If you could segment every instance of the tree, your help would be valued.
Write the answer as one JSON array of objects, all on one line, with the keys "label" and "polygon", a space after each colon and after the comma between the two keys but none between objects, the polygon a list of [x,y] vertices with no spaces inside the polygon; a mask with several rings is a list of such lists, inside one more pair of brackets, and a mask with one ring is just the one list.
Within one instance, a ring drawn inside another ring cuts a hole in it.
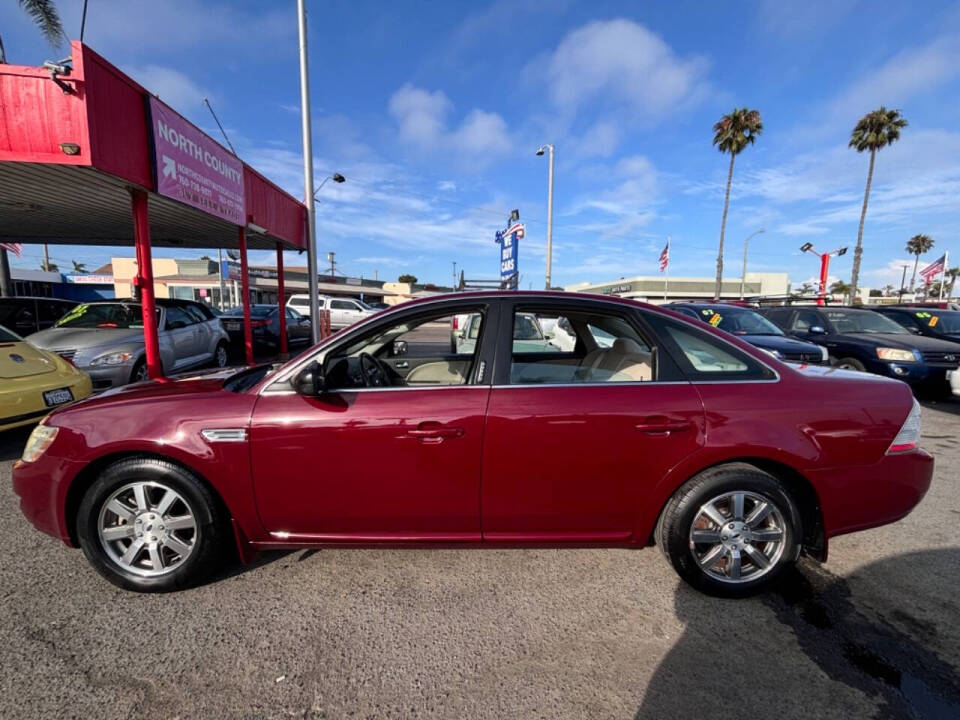
[{"label": "tree", "polygon": [[907,121],[898,110],[881,107],[860,118],[853,130],[848,146],[854,148],[859,152],[870,151],[870,157],[867,180],[859,225],[857,242],[854,255],[851,280],[852,294],[855,295],[858,284],[862,253],[862,242],[865,219],[874,170],[876,152],[886,146],[895,143],[900,137],[900,131],[908,125]]},{"label": "tree", "polygon": [[840,295],[847,296],[851,291],[851,286],[840,279],[831,284],[829,288],[830,292],[835,295]]},{"label": "tree", "polygon": [[418,280],[417,277],[411,274],[403,274],[398,277],[398,282],[403,283],[415,284]]},{"label": "tree", "polygon": [[54,263],[49,263],[42,261],[40,263],[40,269],[47,272],[59,272],[59,267]]},{"label": "tree", "polygon": [[894,292],[896,289],[892,284],[888,284],[883,287],[883,296],[889,297],[893,296]]},{"label": "tree", "polygon": [[[53,0],[19,0],[19,5],[33,20],[52,47],[56,49],[62,47],[62,43],[66,36]],[[6,63],[5,49],[0,38],[0,63]]]},{"label": "tree", "polygon": [[725,229],[729,205],[729,199],[735,158],[746,146],[754,144],[756,137],[762,134],[763,127],[759,110],[743,108],[735,108],[730,114],[724,116],[713,126],[714,136],[712,144],[722,153],[730,153],[730,158],[718,250],[715,298],[719,299],[721,291]]},{"label": "tree", "polygon": [[87,272],[86,267],[86,263],[75,261],[77,260],[71,260],[73,267],[73,274],[83,274]]},{"label": "tree", "polygon": [[910,291],[914,292],[919,257],[933,248],[934,244],[934,240],[929,236],[924,234],[917,234],[910,239],[906,245],[906,252],[915,256],[915,261],[912,274],[910,286]]},{"label": "tree", "polygon": [[949,280],[946,291],[946,296],[948,300],[953,296],[954,285],[958,276],[960,273],[960,266],[947,269],[945,275]]},{"label": "tree", "polygon": [[809,282],[804,282],[801,286],[799,293],[801,295],[806,295],[812,293],[814,289],[812,284]]}]

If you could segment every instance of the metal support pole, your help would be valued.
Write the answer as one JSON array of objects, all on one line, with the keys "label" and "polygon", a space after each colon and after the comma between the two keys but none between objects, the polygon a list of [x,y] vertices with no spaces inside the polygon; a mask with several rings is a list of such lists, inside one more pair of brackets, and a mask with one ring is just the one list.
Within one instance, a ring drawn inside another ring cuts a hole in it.
[{"label": "metal support pole", "polygon": [[152,380],[164,376],[159,351],[157,320],[151,253],[147,193],[141,190],[130,188],[131,208],[134,224],[134,235],[137,272],[134,282],[139,292],[144,331],[145,353],[148,375]]},{"label": "metal support pole", "polygon": [[304,196],[307,209],[307,270],[309,285],[311,332],[314,344],[319,341],[318,302],[318,282],[316,256],[316,235],[312,143],[311,108],[310,103],[305,0],[297,0],[298,18],[302,133],[304,177]]},{"label": "metal support pole", "polygon": [[285,310],[285,290],[284,279],[283,250],[282,246],[279,242],[277,245],[277,295],[279,326],[279,345],[280,359],[285,360],[289,358],[288,347],[287,328]]},{"label": "metal support pole", "polygon": [[247,253],[247,245],[245,228],[238,227],[238,239],[240,254],[241,270],[242,301],[244,324],[244,334],[245,360],[248,365],[254,365],[250,304],[249,279]]},{"label": "metal support pole", "polygon": [[224,295],[225,293],[225,284],[223,274],[223,270],[222,249],[218,247],[218,272],[220,296],[219,309],[222,313],[227,307]]},{"label": "metal support pole", "polygon": [[0,247],[0,297],[13,297],[14,293],[13,286],[8,259],[7,250]]},{"label": "metal support pole", "polygon": [[905,277],[908,267],[909,266],[904,265],[903,268],[901,283],[898,293],[898,302],[902,302],[903,294],[905,290]]},{"label": "metal support pole", "polygon": [[820,279],[819,296],[817,302],[818,307],[826,304],[826,294],[830,257],[830,253],[825,253],[820,256],[821,260],[821,268]]},{"label": "metal support pole", "polygon": [[548,168],[548,202],[547,225],[546,263],[545,290],[550,290],[552,286],[552,237],[553,215],[554,168],[554,159],[555,149],[552,144],[548,146],[549,157]]}]

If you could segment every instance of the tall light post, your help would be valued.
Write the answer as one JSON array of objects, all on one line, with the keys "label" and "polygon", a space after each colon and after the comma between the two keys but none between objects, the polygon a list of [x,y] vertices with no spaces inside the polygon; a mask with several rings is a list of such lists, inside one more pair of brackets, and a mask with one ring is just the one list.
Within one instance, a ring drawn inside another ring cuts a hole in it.
[{"label": "tall light post", "polygon": [[745,299],[745,277],[747,269],[747,260],[748,244],[750,239],[757,235],[765,232],[765,229],[761,228],[747,236],[744,241],[743,267],[742,271],[740,289],[740,299],[741,301]]},{"label": "tall light post", "polygon": [[[821,306],[825,305],[825,302],[830,259],[833,256],[843,256],[847,251],[847,247],[843,247],[827,253],[820,253],[814,250],[812,243],[807,242],[799,248],[803,252],[809,252],[819,257],[821,261],[820,284],[817,305]],[[857,289],[853,289],[854,296]]]},{"label": "tall light post", "polygon": [[545,285],[545,289],[550,290],[552,286],[552,240],[553,206],[554,168],[555,147],[551,144],[541,145],[535,155],[542,156],[547,150],[549,163],[548,168],[548,194],[547,225],[546,264]]},{"label": "tall light post", "polygon": [[304,198],[307,208],[307,269],[309,288],[311,332],[313,343],[320,341],[320,332],[318,312],[318,281],[316,259],[315,197],[313,171],[311,113],[309,89],[309,81],[305,0],[297,0],[298,21],[302,133],[304,181]]},{"label": "tall light post", "polygon": [[345,182],[345,177],[341,174],[336,172],[331,175],[324,178],[314,192],[314,200],[320,191],[326,183],[331,180],[336,183],[340,184]]}]

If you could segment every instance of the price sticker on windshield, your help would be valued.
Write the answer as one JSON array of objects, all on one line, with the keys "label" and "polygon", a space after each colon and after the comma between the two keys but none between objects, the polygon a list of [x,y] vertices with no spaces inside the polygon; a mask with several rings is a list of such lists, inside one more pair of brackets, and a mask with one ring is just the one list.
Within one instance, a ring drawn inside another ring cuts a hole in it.
[{"label": "price sticker on windshield", "polygon": [[708,321],[712,326],[717,327],[723,319],[721,315],[716,312]]},{"label": "price sticker on windshield", "polygon": [[928,326],[931,327],[937,326],[936,325],[938,321],[939,317],[934,315],[932,316],[931,316],[928,322]]}]

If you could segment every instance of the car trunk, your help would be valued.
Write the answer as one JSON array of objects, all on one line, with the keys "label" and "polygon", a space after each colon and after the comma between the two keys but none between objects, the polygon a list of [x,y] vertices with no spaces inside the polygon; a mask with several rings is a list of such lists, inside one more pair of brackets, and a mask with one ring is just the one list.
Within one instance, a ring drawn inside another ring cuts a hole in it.
[{"label": "car trunk", "polygon": [[48,359],[39,351],[26,343],[0,343],[0,379],[13,379],[53,372],[56,368],[55,364]]}]

